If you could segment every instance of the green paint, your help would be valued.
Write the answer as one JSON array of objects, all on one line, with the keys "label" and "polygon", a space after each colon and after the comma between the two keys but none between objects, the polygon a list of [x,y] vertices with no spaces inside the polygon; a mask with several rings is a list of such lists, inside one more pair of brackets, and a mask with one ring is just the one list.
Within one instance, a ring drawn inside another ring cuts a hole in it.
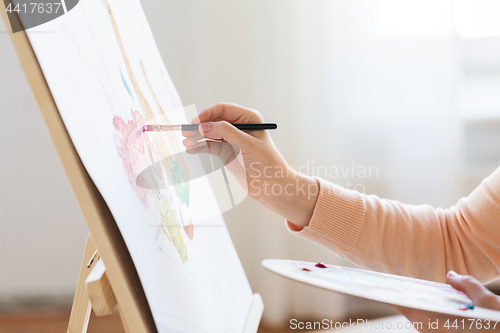
[{"label": "green paint", "polygon": [[181,202],[186,204],[187,207],[189,207],[189,195],[190,193],[189,184],[184,174],[176,161],[172,161],[170,168],[171,176],[175,191]]}]

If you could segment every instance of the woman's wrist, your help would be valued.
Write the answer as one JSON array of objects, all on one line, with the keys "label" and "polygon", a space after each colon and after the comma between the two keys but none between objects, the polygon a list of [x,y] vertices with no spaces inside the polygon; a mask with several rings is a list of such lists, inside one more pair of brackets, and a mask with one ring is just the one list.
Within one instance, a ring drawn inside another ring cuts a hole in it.
[{"label": "woman's wrist", "polygon": [[299,228],[303,228],[308,225],[313,213],[319,194],[319,185],[316,179],[300,173],[288,167],[283,177],[275,177],[265,185],[260,196],[256,199],[269,208],[285,218],[294,224]]},{"label": "woman's wrist", "polygon": [[294,196],[289,197],[287,205],[288,211],[286,218],[298,227],[303,228],[308,226],[313,214],[319,194],[320,187],[318,182],[315,178],[296,172],[295,173],[294,178],[290,180],[294,185],[295,192]]}]

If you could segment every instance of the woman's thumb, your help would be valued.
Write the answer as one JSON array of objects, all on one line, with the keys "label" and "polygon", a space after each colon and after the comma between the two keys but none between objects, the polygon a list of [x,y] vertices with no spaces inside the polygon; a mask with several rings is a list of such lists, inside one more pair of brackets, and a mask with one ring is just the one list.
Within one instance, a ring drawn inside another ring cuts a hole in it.
[{"label": "woman's thumb", "polygon": [[464,276],[460,275],[453,271],[449,271],[447,275],[447,280],[450,284],[454,288],[465,293],[472,301],[474,305],[482,307],[496,310],[500,310],[500,303],[496,295],[490,291],[476,279],[470,276]]},{"label": "woman's thumb", "polygon": [[200,132],[206,137],[212,139],[222,139],[230,143],[236,144],[241,148],[248,145],[249,141],[253,139],[253,137],[246,133],[238,129],[229,123],[225,121],[220,121],[218,122],[206,122],[201,124],[200,128]]}]

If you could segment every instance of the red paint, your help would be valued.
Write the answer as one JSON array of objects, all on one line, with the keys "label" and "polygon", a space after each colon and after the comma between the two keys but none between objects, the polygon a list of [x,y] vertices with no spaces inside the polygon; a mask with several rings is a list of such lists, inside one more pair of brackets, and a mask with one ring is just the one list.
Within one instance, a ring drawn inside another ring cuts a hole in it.
[{"label": "red paint", "polygon": [[190,240],[193,240],[194,236],[194,226],[193,226],[191,218],[189,216],[188,211],[186,214],[187,208],[184,204],[181,208],[180,213],[181,220],[184,230],[186,234]]},{"label": "red paint", "polygon": [[302,271],[312,271],[310,269],[306,268],[302,268]]},{"label": "red paint", "polygon": [[327,268],[327,266],[321,263],[317,263],[315,266],[319,268]]},{"label": "red paint", "polygon": [[470,304],[464,304],[458,309],[464,311],[468,310],[472,310],[474,309],[474,305],[469,303]]},{"label": "red paint", "polygon": [[189,224],[185,225],[184,224],[184,229],[187,235],[190,240],[193,240],[194,236],[194,228],[191,220],[189,220]]}]

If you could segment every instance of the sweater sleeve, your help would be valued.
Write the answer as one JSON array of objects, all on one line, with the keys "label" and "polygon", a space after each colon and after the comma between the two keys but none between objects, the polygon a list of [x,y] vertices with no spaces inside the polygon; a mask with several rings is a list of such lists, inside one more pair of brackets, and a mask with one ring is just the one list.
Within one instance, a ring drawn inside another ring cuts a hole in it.
[{"label": "sweater sleeve", "polygon": [[434,208],[428,205],[415,206],[403,204],[399,202],[344,189],[321,179],[317,179],[320,185],[320,193],[312,217],[308,226],[300,230],[291,222],[286,221],[291,232],[320,244],[363,267],[384,272],[442,282],[446,280],[446,272],[453,269],[460,274],[472,275],[485,284],[500,276],[500,167],[466,198],[461,199],[457,205],[448,209]]}]

